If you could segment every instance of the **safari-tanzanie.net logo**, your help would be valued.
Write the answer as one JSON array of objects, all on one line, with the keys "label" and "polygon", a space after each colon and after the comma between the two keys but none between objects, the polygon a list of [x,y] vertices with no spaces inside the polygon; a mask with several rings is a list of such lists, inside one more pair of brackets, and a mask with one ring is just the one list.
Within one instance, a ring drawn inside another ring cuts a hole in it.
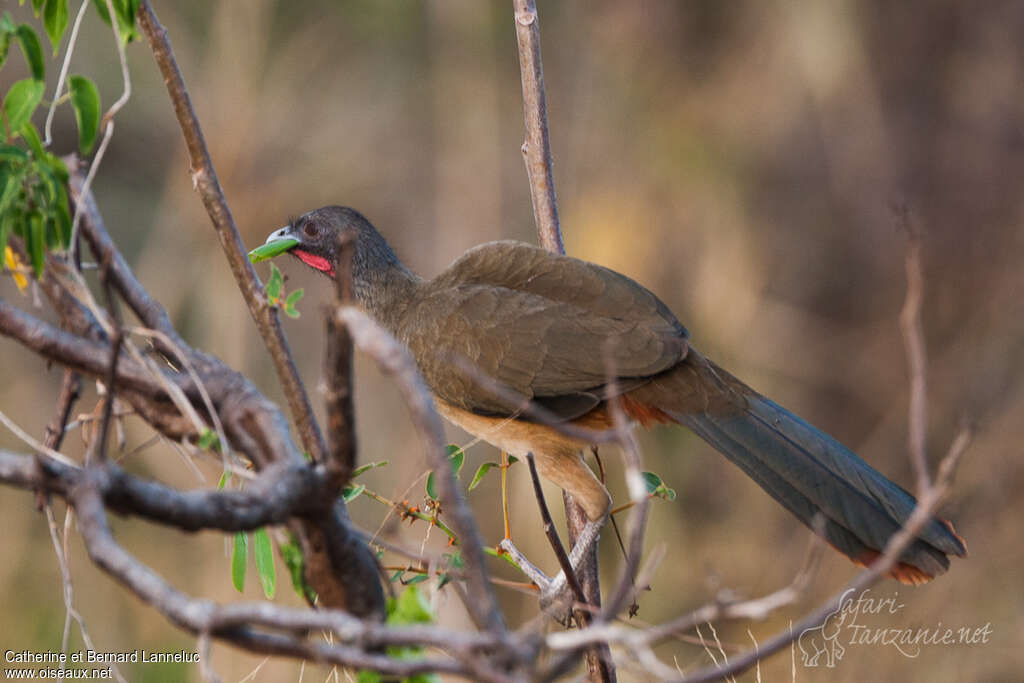
[{"label": "safari-tanzanie.net logo", "polygon": [[869,588],[856,595],[853,588],[842,595],[836,610],[830,614],[822,625],[802,631],[797,641],[802,663],[805,667],[835,667],[851,648],[864,647],[880,647],[893,648],[907,658],[917,658],[926,648],[979,645],[988,643],[992,634],[990,621],[981,626],[949,626],[939,622],[933,625],[904,627],[891,624],[905,606],[896,591],[889,597],[874,596]]}]

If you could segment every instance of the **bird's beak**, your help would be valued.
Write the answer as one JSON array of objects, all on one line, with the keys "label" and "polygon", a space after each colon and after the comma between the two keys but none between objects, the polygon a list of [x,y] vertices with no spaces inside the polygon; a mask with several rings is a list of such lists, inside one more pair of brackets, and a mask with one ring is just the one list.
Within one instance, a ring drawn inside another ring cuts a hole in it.
[{"label": "bird's beak", "polygon": [[277,240],[286,238],[289,236],[288,234],[291,229],[291,225],[286,225],[271,233],[266,240],[264,244],[268,244]]},{"label": "bird's beak", "polygon": [[298,245],[300,241],[290,235],[291,226],[284,226],[270,234],[264,244],[249,252],[249,258],[252,263],[256,263],[267,260],[287,251]]}]

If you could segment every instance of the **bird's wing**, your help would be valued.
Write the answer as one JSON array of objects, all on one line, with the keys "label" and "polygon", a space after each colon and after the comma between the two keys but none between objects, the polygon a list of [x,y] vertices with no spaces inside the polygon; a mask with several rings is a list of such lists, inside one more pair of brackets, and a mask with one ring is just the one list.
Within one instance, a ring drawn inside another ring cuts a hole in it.
[{"label": "bird's wing", "polygon": [[[687,354],[687,332],[663,303],[638,283],[609,269],[517,242],[494,242],[470,250],[420,292],[403,317],[398,334],[414,354],[428,384],[442,398],[466,410],[490,414],[513,414],[525,400],[536,399],[568,420],[595,406],[602,398],[610,366],[627,383],[659,373],[677,363]],[[478,379],[471,368],[508,389],[508,396],[500,396]]]}]

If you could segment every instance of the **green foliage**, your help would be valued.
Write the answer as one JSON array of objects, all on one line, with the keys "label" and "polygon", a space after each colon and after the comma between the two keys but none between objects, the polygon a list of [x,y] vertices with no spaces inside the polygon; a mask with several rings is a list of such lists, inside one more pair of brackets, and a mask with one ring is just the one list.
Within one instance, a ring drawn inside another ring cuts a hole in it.
[{"label": "green foliage", "polygon": [[[450,444],[446,447],[448,458],[457,479],[464,463],[464,453],[461,448],[453,444]],[[426,484],[426,492],[428,497],[432,500],[438,500],[438,495],[436,489],[436,483],[433,471],[428,476]]]},{"label": "green foliage", "polygon": [[304,572],[304,558],[295,536],[292,534],[289,542],[279,546],[279,550],[289,572],[294,590],[298,595],[312,604],[316,599],[316,594],[306,582]]},{"label": "green foliage", "polygon": [[[139,35],[135,27],[135,21],[140,0],[111,0],[114,10],[122,42],[127,43],[138,39]],[[107,8],[107,0],[94,0],[93,4],[100,17],[107,25],[111,25],[110,15]]]},{"label": "green foliage", "polygon": [[20,44],[31,73],[33,80],[43,81],[45,78],[45,66],[41,44],[35,31],[27,24],[20,24],[14,31],[14,35]]},{"label": "green foliage", "polygon": [[[284,279],[281,271],[271,262],[271,274],[265,286],[265,290],[269,303],[274,306],[281,306],[287,316],[297,318],[301,315],[295,306],[301,300],[304,294],[304,289],[300,288],[285,296]],[[255,251],[250,253],[250,259]]]},{"label": "green foliage", "polygon": [[[45,148],[31,119],[42,103],[45,90],[45,63],[40,38],[30,24],[16,25],[6,11],[0,19],[0,68],[5,63],[12,41],[18,42],[32,77],[13,82],[3,96],[2,112],[4,141],[0,142],[0,251],[4,252],[11,234],[21,238],[36,277],[42,276],[47,250],[66,249],[70,243],[71,223],[70,204],[67,191],[68,170],[60,159]],[[98,133],[101,111],[98,91],[92,80],[76,74],[69,79],[69,95],[79,131],[79,149],[84,155],[91,150]],[[32,0],[36,17],[42,13],[44,27],[56,51],[68,24],[67,0]],[[15,258],[11,263],[16,265],[21,261]]]},{"label": "green foliage", "polygon": [[220,450],[220,442],[217,433],[211,429],[205,428],[201,433],[197,441],[197,445],[200,449],[207,450]]},{"label": "green foliage", "polygon": [[19,131],[28,121],[40,102],[44,93],[45,85],[43,81],[29,78],[17,81],[11,86],[6,95],[3,103],[4,115],[7,125],[12,131]]},{"label": "green foliage", "polygon": [[351,475],[353,479],[357,477],[367,471],[376,468],[385,466],[390,463],[387,461],[377,461],[379,462],[374,462],[363,465],[355,469]]},{"label": "green foliage", "polygon": [[281,294],[283,287],[283,277],[279,269],[273,264],[271,264],[271,275],[265,287],[266,294],[271,303],[276,305],[280,299]]},{"label": "green foliage", "polygon": [[[409,585],[398,597],[389,599],[387,608],[388,614],[386,622],[390,625],[430,624],[436,620],[427,600],[415,585]],[[403,660],[417,659],[422,655],[423,647],[388,647],[387,654],[391,657]],[[419,674],[403,679],[404,683],[440,683],[440,677],[435,674]],[[358,683],[378,683],[384,679],[380,674],[374,671],[360,670],[357,677]]]},{"label": "green foliage", "polygon": [[232,583],[238,592],[243,592],[247,567],[248,545],[248,536],[243,532],[236,532],[234,536],[234,541],[231,564],[231,569]]},{"label": "green foliage", "polygon": [[660,476],[652,472],[645,472],[641,472],[647,488],[648,494],[654,497],[659,497],[669,501],[675,500],[676,495],[674,489],[668,487],[661,478]]},{"label": "green foliage", "polygon": [[273,599],[276,591],[276,574],[273,556],[273,547],[268,533],[264,527],[255,531],[253,535],[254,556],[255,556],[257,572],[260,578],[262,588],[267,599]]},{"label": "green foliage", "polygon": [[284,311],[289,317],[296,318],[300,317],[300,314],[295,307],[304,295],[304,288],[299,288],[287,296],[284,302]]},{"label": "green foliage", "polygon": [[89,154],[94,144],[98,134],[101,111],[100,99],[97,87],[89,78],[79,75],[71,75],[69,79],[69,94],[79,132],[79,151],[83,156]]},{"label": "green foliage", "polygon": [[[469,491],[474,490],[479,484],[485,475],[493,468],[501,469],[501,464],[496,462],[485,462],[479,466],[468,488]],[[514,456],[509,456],[508,460],[509,466],[510,466],[519,460]]]},{"label": "green foliage", "polygon": [[60,42],[69,22],[69,17],[67,0],[46,0],[43,16],[44,27],[53,47],[53,56],[57,55]]},{"label": "green foliage", "polygon": [[365,485],[360,484],[358,485],[351,485],[343,488],[341,494],[345,502],[349,503],[363,493],[366,489]]}]

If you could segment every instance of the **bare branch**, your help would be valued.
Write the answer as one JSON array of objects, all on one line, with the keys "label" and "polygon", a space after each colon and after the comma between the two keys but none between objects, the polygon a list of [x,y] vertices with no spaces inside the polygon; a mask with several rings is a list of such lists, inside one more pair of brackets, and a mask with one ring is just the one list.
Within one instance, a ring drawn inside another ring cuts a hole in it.
[{"label": "bare branch", "polygon": [[350,306],[338,309],[336,313],[339,322],[347,327],[357,347],[374,358],[382,370],[393,376],[412,415],[414,424],[425,444],[426,458],[439,484],[439,495],[445,510],[459,538],[471,596],[470,606],[477,612],[477,618],[490,630],[501,634],[506,628],[491,589],[481,549],[483,542],[464,497],[457,484],[445,453],[442,427],[429,393],[408,351],[386,331],[359,309]]},{"label": "bare branch", "polygon": [[355,466],[357,452],[354,411],[352,396],[353,392],[352,364],[353,356],[352,340],[347,327],[336,320],[333,311],[342,306],[352,304],[352,256],[355,242],[350,235],[344,234],[340,237],[338,262],[336,268],[335,284],[336,294],[334,307],[325,310],[326,336],[327,336],[324,373],[326,380],[326,399],[328,438],[327,470],[339,489],[348,483]]},{"label": "bare branch", "polygon": [[534,0],[513,0],[523,96],[526,137],[522,149],[529,179],[535,219],[541,244],[550,251],[565,254],[559,221],[557,201],[554,185],[540,42],[539,21]]},{"label": "bare branch", "polygon": [[143,0],[139,7],[139,24],[148,40],[164,80],[187,147],[194,186],[201,198],[216,231],[235,279],[252,316],[269,351],[305,449],[317,460],[322,460],[326,452],[326,446],[282,329],[276,307],[270,306],[246,252],[209,155],[201,130],[164,27],[159,22],[148,1]]},{"label": "bare branch", "polygon": [[910,392],[908,424],[908,449],[917,479],[917,491],[920,496],[930,485],[927,457],[927,360],[921,320],[921,313],[923,298],[923,278],[921,260],[921,243],[920,236],[909,223],[905,210],[902,217],[909,239],[905,261],[907,288],[904,305],[900,315],[900,325],[903,336],[909,374]]}]

